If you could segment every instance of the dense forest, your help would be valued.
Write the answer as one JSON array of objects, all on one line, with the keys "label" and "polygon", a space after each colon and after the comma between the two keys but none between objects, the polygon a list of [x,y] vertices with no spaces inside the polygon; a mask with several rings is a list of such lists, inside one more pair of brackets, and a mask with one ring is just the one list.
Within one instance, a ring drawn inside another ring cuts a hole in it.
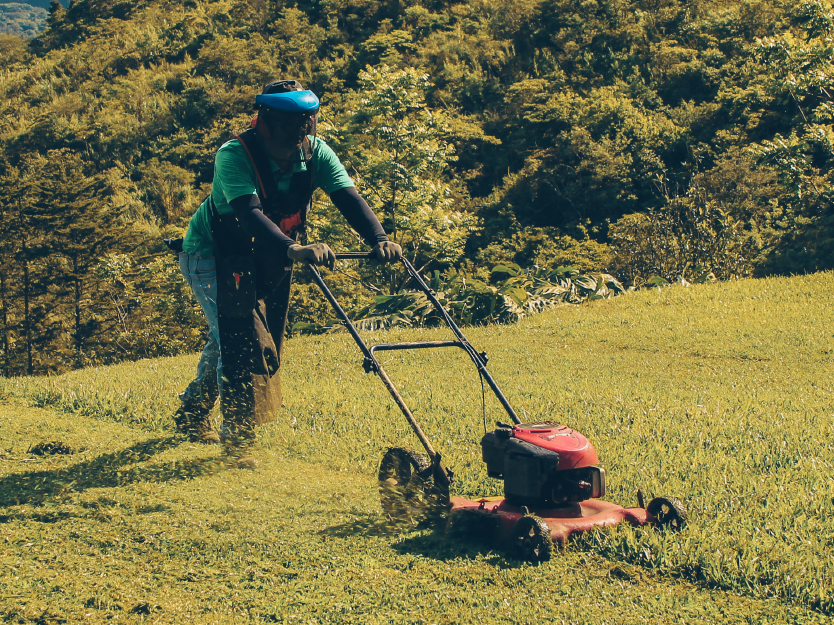
[{"label": "dense forest", "polygon": [[[273,77],[296,78],[322,97],[319,133],[340,155],[364,196],[422,270],[447,284],[469,282],[487,291],[522,267],[537,271],[609,272],[627,286],[649,281],[810,272],[831,267],[833,115],[831,96],[834,11],[828,1],[724,0],[463,0],[313,0],[299,4],[270,0],[77,0],[64,7],[52,1],[45,31],[33,40],[0,35],[2,118],[0,174],[0,369],[4,374],[35,373],[194,349],[201,343],[202,320],[160,238],[182,235],[190,216],[211,188],[214,151],[252,119],[254,95]],[[371,296],[403,287],[392,274],[372,285],[376,274],[351,267],[334,277],[336,289],[354,307],[368,306]],[[310,237],[341,249],[361,247],[356,237],[324,196],[315,198]],[[294,295],[293,321],[322,321],[328,309],[302,276]]]},{"label": "dense forest", "polygon": [[42,32],[46,24],[47,9],[22,3],[1,3],[0,8],[0,33],[25,38],[33,38]]}]

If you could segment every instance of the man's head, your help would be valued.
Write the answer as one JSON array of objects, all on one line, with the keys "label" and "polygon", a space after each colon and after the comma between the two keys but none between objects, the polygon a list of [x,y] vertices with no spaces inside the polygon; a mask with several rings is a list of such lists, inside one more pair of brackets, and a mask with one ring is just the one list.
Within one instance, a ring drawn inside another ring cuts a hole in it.
[{"label": "man's head", "polygon": [[318,97],[311,91],[305,90],[297,80],[279,80],[267,84],[261,94],[255,97],[259,121],[259,133],[266,138],[272,139],[287,147],[301,145],[305,136],[316,134],[316,118],[320,105]]}]

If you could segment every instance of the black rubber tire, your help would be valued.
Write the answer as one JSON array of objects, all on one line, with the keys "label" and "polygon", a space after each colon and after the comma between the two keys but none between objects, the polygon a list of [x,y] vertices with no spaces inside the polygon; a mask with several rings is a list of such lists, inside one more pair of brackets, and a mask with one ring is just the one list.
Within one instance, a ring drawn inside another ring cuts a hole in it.
[{"label": "black rubber tire", "polygon": [[411,520],[410,508],[408,498],[412,477],[427,469],[430,465],[424,456],[412,450],[394,447],[387,450],[381,462],[378,475],[379,483],[380,499],[383,511],[391,520],[397,522]]},{"label": "black rubber tire", "polygon": [[433,468],[430,466],[423,470],[412,474],[405,492],[405,500],[409,507],[413,522],[420,525],[437,525],[441,523],[445,523],[450,506],[450,495],[447,487],[439,487],[433,475]]},{"label": "black rubber tire", "polygon": [[650,501],[646,509],[648,513],[652,515],[660,528],[674,531],[678,531],[686,525],[688,519],[687,510],[681,501],[675,497],[667,496],[655,497]]},{"label": "black rubber tire", "polygon": [[513,547],[516,555],[519,559],[531,562],[543,562],[549,560],[552,553],[553,547],[551,531],[547,524],[540,518],[534,515],[525,515],[518,520],[513,527],[512,533]]}]

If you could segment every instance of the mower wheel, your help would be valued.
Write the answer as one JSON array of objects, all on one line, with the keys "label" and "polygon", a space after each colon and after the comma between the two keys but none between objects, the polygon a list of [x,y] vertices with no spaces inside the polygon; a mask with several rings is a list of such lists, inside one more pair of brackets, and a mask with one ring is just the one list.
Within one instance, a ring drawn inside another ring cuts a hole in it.
[{"label": "mower wheel", "polygon": [[413,476],[417,476],[420,472],[425,470],[430,466],[425,457],[415,451],[401,448],[389,448],[384,455],[381,462],[378,476],[381,505],[385,514],[395,522],[411,520],[410,506],[408,502],[409,486]]},{"label": "mower wheel", "polygon": [[445,522],[451,505],[448,487],[441,486],[435,481],[432,466],[412,475],[405,492],[406,500],[410,510],[413,522],[424,525],[432,525]]},{"label": "mower wheel", "polygon": [[686,524],[688,516],[686,509],[682,502],[677,498],[669,496],[661,496],[651,500],[645,510],[655,518],[659,527],[676,531],[682,529]]},{"label": "mower wheel", "polygon": [[516,556],[520,559],[532,562],[544,562],[550,558],[552,551],[552,540],[551,531],[547,524],[539,517],[532,515],[525,515],[518,520],[513,527],[512,534]]}]

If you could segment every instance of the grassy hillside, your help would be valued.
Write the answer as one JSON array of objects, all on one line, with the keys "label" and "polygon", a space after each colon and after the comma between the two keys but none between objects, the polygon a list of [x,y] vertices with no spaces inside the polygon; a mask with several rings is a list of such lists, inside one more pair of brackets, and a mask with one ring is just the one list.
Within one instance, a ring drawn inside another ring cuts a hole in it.
[{"label": "grassy hillside", "polygon": [[[345,334],[290,340],[284,377],[286,402],[277,422],[262,428],[258,452],[264,462],[256,473],[222,470],[216,449],[179,444],[171,436],[170,413],[197,360],[192,356],[83,370],[55,378],[20,378],[3,382],[7,401],[0,424],[0,559],[6,620],[120,617],[168,622],[233,622],[244,614],[256,622],[468,622],[474,609],[488,621],[665,622],[670,611],[689,622],[828,622],[833,606],[832,375],[834,273],[801,277],[745,281],[648,291],[543,314],[516,326],[472,329],[467,336],[490,355],[490,369],[520,414],[567,423],[591,437],[608,473],[610,501],[635,506],[635,490],[681,497],[690,509],[691,525],[677,536],[628,527],[589,535],[543,566],[527,566],[485,546],[456,544],[433,532],[387,527],[378,511],[374,473],[386,444],[416,443],[378,380],[363,373],[358,352]],[[501,485],[485,477],[478,442],[484,430],[479,383],[461,353],[386,355],[386,366],[458,478],[458,494],[497,494]],[[36,457],[26,452],[32,443],[58,439],[81,451],[71,456]],[[367,335],[372,342],[441,337],[439,330]],[[503,417],[499,404],[487,396],[487,424]]]}]

